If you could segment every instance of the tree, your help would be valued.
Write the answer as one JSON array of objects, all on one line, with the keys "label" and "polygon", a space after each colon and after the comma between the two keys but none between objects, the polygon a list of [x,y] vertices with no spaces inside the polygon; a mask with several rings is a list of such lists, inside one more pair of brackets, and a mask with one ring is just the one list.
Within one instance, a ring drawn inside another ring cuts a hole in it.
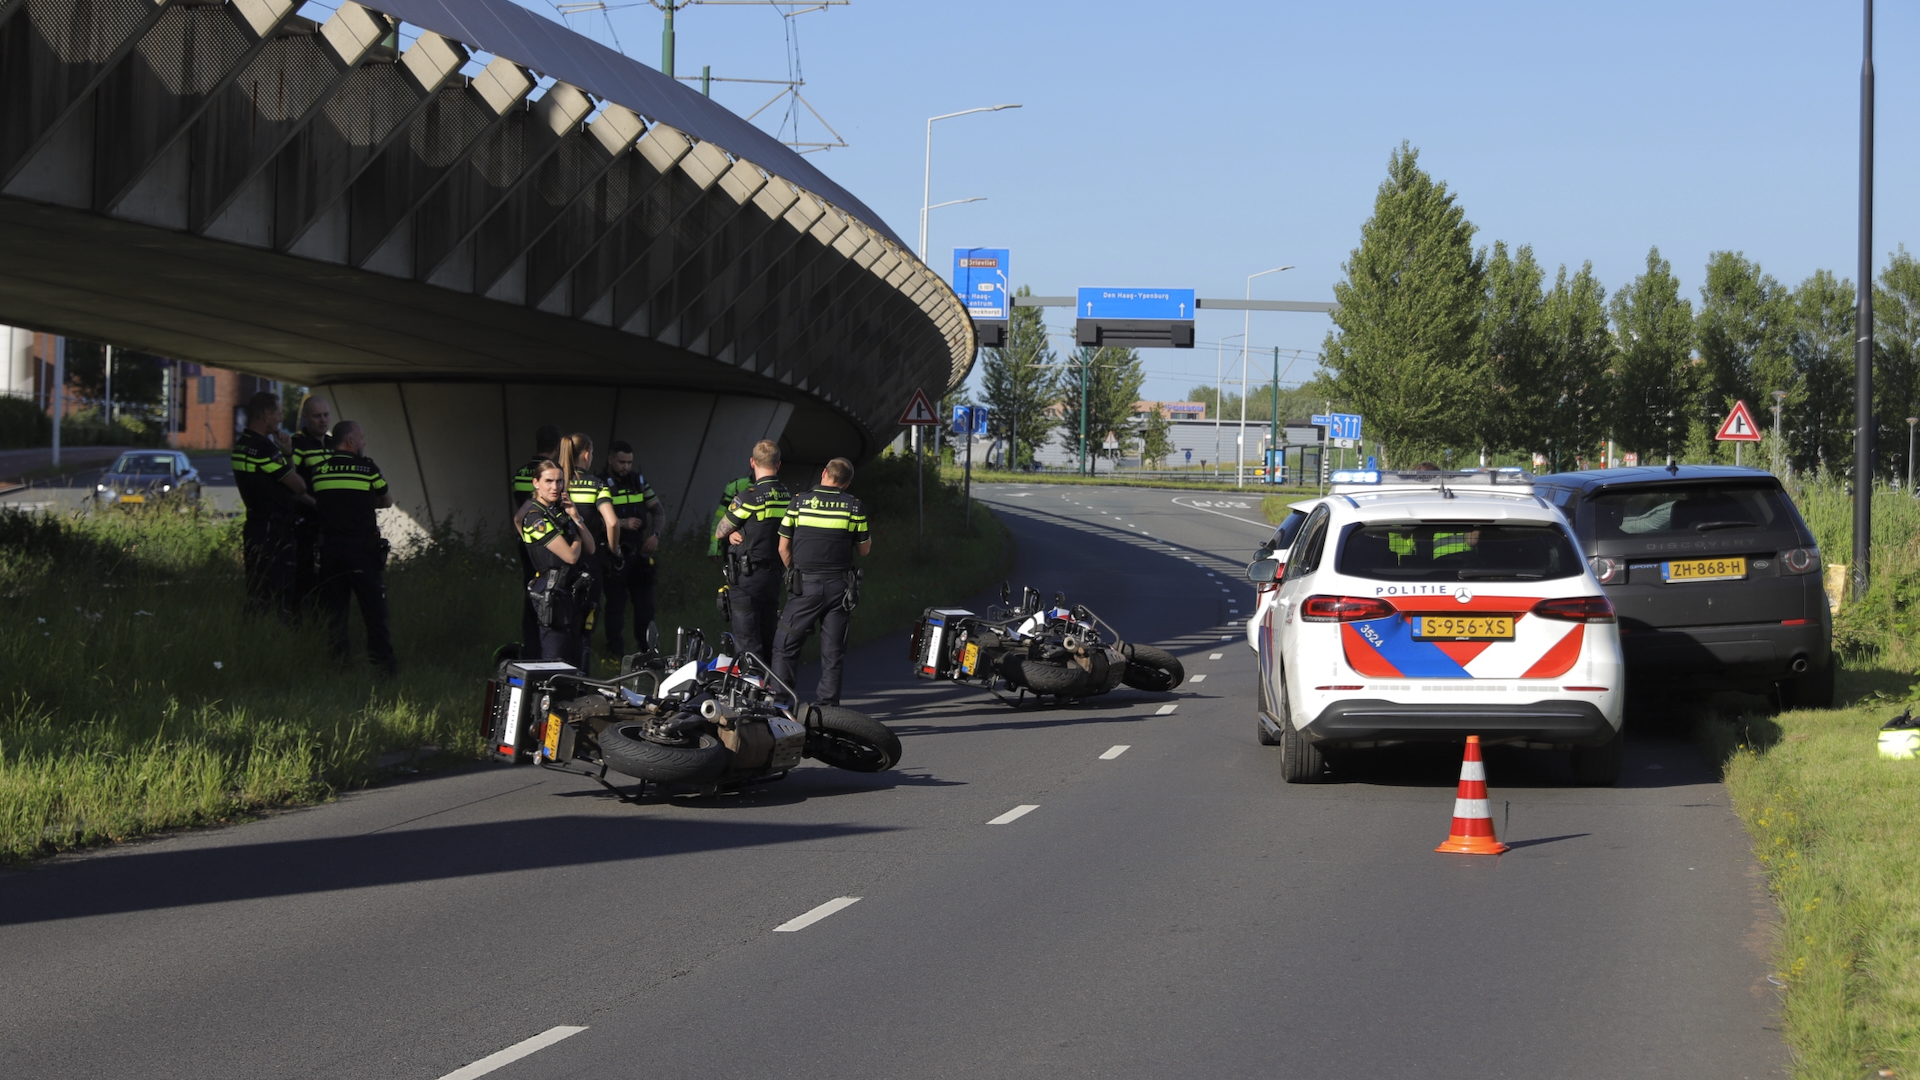
[{"label": "tree", "polygon": [[1546,294],[1539,316],[1542,362],[1549,387],[1540,434],[1555,471],[1584,466],[1586,459],[1605,438],[1605,411],[1608,398],[1607,372],[1613,359],[1614,341],[1609,329],[1605,290],[1595,278],[1589,261],[1570,279],[1564,264],[1559,268],[1554,287]]},{"label": "tree", "polygon": [[1785,407],[1788,453],[1796,469],[1826,468],[1839,473],[1851,468],[1853,447],[1855,289],[1850,282],[1822,269],[1801,283],[1792,294],[1792,330],[1789,347],[1794,378]]},{"label": "tree", "polygon": [[1700,366],[1692,362],[1693,320],[1691,304],[1679,296],[1679,283],[1656,248],[1650,248],[1646,271],[1613,297],[1611,309],[1618,352],[1612,372],[1613,391],[1609,419],[1613,437],[1626,449],[1639,452],[1643,457],[1680,454],[1697,409]]},{"label": "tree", "polygon": [[1770,391],[1786,388],[1793,374],[1789,348],[1791,333],[1791,293],[1740,253],[1723,251],[1710,254],[1695,323],[1696,340],[1703,365],[1703,410],[1723,418],[1734,400],[1744,400],[1757,412],[1771,406]]},{"label": "tree", "polygon": [[1085,389],[1085,459],[1090,462],[1095,459],[1107,434],[1130,434],[1144,376],[1138,350],[1111,347],[1083,347],[1076,350],[1060,386],[1063,411],[1059,423],[1064,443],[1071,452],[1079,453],[1082,428],[1082,396]]},{"label": "tree", "polygon": [[1418,152],[1404,142],[1390,157],[1387,179],[1378,187],[1373,216],[1363,225],[1360,243],[1344,266],[1346,279],[1333,287],[1338,308],[1322,353],[1341,391],[1366,418],[1368,435],[1385,444],[1394,462],[1446,445],[1464,445],[1476,439],[1477,392],[1484,385],[1483,364],[1474,349],[1483,303],[1483,266],[1471,247],[1474,230],[1450,191],[1418,167]]},{"label": "tree", "polygon": [[1920,265],[1901,245],[1881,275],[1875,291],[1875,362],[1874,385],[1880,459],[1903,484],[1908,471],[1909,430],[1905,418],[1920,415]]},{"label": "tree", "polygon": [[[1056,357],[1050,345],[1040,308],[1015,306],[1011,311],[1007,347],[986,350],[981,387],[982,396],[992,412],[991,425],[1000,436],[1009,440],[1008,465],[1016,468],[1032,462],[1036,448],[1047,438],[1054,423],[1047,410],[1057,399]],[[1030,287],[1022,285],[1016,295],[1031,296]]]},{"label": "tree", "polygon": [[1473,418],[1475,440],[1484,464],[1486,451],[1538,450],[1546,445],[1546,410],[1558,393],[1545,368],[1542,313],[1545,302],[1541,287],[1543,274],[1529,245],[1521,245],[1511,257],[1504,242],[1495,242],[1490,258],[1483,251],[1486,284],[1478,347],[1486,382]]},{"label": "tree", "polygon": [[1160,408],[1149,408],[1139,415],[1137,430],[1141,443],[1142,465],[1158,465],[1164,463],[1165,458],[1173,452],[1172,421]]}]

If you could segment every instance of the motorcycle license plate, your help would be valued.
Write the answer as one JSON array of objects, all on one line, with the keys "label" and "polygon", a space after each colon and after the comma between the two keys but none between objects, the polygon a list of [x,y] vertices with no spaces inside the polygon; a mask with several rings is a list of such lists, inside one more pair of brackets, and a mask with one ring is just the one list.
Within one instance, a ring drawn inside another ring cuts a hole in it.
[{"label": "motorcycle license plate", "polygon": [[1417,617],[1416,639],[1469,640],[1512,640],[1514,636],[1514,619],[1510,616],[1444,616],[1425,615]]},{"label": "motorcycle license plate", "polygon": [[964,649],[961,666],[964,673],[968,675],[974,674],[978,662],[979,648],[977,644],[968,643]]},{"label": "motorcycle license plate", "polygon": [[543,741],[544,753],[548,760],[556,760],[561,732],[562,721],[559,715],[555,713],[550,713],[547,720]]},{"label": "motorcycle license plate", "polygon": [[1667,582],[1741,579],[1747,574],[1747,561],[1743,556],[1711,559],[1677,560],[1662,563],[1662,577]]}]

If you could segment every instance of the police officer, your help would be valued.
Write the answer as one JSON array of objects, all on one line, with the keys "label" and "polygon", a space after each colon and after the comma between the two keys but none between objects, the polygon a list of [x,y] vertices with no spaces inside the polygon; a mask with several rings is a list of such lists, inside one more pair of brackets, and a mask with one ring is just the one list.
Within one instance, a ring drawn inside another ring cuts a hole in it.
[{"label": "police officer", "polygon": [[[303,401],[300,412],[300,428],[291,435],[289,457],[295,469],[312,492],[315,467],[332,451],[329,445],[330,403],[326,398],[310,393]],[[315,510],[302,507],[295,520],[296,554],[295,596],[297,605],[303,612],[318,601],[317,557],[322,525]]]},{"label": "police officer", "polygon": [[348,598],[356,598],[367,632],[370,662],[391,676],[398,671],[389,629],[384,572],[389,546],[379,532],[375,510],[392,506],[391,491],[375,463],[363,455],[367,443],[361,427],[353,421],[342,421],[332,430],[332,449],[314,466],[313,495],[320,524],[319,573],[322,606],[328,622],[330,648],[336,659],[348,656]]},{"label": "police officer", "polygon": [[779,621],[774,639],[774,675],[791,688],[800,651],[817,622],[821,631],[821,672],[814,703],[839,705],[841,678],[850,617],[857,595],[858,578],[854,566],[855,555],[868,555],[871,545],[868,521],[862,501],[846,493],[855,473],[851,461],[837,457],[826,464],[817,487],[794,497],[778,529],[780,558],[787,567],[789,599]]},{"label": "police officer", "polygon": [[[533,458],[514,473],[510,480],[510,492],[513,520],[518,520],[518,515],[532,495],[534,488],[534,471],[542,462],[558,460],[561,437],[557,427],[550,424],[536,429],[536,451]],[[522,629],[522,657],[538,658],[540,646],[540,629],[531,598],[523,594]],[[533,578],[533,569],[524,546],[516,548],[520,556],[522,585]]]},{"label": "police officer", "polygon": [[568,499],[562,467],[558,462],[543,461],[533,469],[534,493],[516,516],[516,528],[534,575],[528,587],[539,616],[539,648],[529,657],[565,661],[586,672],[588,658],[584,627],[587,611],[583,573],[595,549],[593,537],[586,530],[579,510]]},{"label": "police officer", "polygon": [[633,448],[623,440],[610,443],[607,480],[618,525],[617,557],[606,585],[604,618],[609,657],[625,656],[623,626],[626,606],[632,605],[636,647],[644,649],[647,629],[654,620],[657,568],[654,556],[664,522],[664,506],[643,475],[635,467]]},{"label": "police officer", "polygon": [[591,438],[584,433],[576,433],[562,440],[560,460],[567,483],[568,501],[580,511],[585,528],[594,541],[595,551],[586,563],[590,571],[591,599],[584,630],[590,636],[605,587],[619,553],[609,545],[620,531],[608,482],[592,472],[593,448]]},{"label": "police officer", "polygon": [[246,407],[247,426],[236,438],[230,457],[236,485],[247,511],[243,531],[243,551],[248,613],[271,612],[285,621],[292,620],[296,567],[295,508],[313,505],[305,484],[288,459],[289,440],[280,430],[282,410],[278,397],[269,391],[254,393]]},{"label": "police officer", "polygon": [[732,500],[716,529],[716,538],[727,546],[729,600],[733,635],[740,650],[770,661],[769,649],[774,639],[783,566],[780,556],[780,528],[793,496],[777,475],[782,461],[777,443],[764,439],[754,446],[749,460],[755,484]]},{"label": "police officer", "polygon": [[716,533],[717,528],[733,501],[737,496],[753,486],[754,477],[750,474],[730,481],[724,487],[718,504],[713,513],[709,526],[710,541],[708,555],[718,562],[724,559],[723,543]]}]

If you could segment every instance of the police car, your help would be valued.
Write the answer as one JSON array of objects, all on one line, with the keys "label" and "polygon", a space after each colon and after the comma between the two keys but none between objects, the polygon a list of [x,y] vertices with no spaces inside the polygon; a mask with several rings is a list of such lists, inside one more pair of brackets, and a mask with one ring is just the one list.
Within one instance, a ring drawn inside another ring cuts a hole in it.
[{"label": "police car", "polygon": [[[1292,548],[1310,512],[1321,501],[1317,498],[1289,504],[1289,514],[1276,528],[1273,534],[1256,549],[1255,560],[1270,559],[1278,560],[1281,572]],[[1249,646],[1257,652],[1259,648],[1260,627],[1266,611],[1272,605],[1277,594],[1277,581],[1256,586],[1255,609],[1246,624],[1246,635]]]},{"label": "police car", "polygon": [[1478,734],[1483,742],[1571,752],[1574,776],[1582,784],[1611,785],[1621,772],[1624,671],[1615,614],[1563,515],[1533,492],[1532,478],[1517,472],[1409,473],[1335,472],[1332,493],[1309,512],[1282,572],[1278,559],[1255,562],[1248,574],[1257,586],[1277,580],[1278,592],[1257,626],[1260,676],[1259,742],[1280,747],[1285,780],[1295,784],[1321,779],[1327,750],[1357,750],[1412,741],[1456,741]]}]

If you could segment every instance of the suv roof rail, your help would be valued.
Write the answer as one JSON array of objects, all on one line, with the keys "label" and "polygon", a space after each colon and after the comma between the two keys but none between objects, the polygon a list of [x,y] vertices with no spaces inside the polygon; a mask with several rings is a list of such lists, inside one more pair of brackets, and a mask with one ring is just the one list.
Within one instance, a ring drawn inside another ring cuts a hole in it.
[{"label": "suv roof rail", "polygon": [[1342,470],[1331,473],[1333,490],[1351,492],[1377,491],[1385,489],[1430,489],[1449,495],[1452,488],[1498,489],[1519,494],[1531,494],[1535,476],[1517,467],[1435,471],[1393,470]]}]

